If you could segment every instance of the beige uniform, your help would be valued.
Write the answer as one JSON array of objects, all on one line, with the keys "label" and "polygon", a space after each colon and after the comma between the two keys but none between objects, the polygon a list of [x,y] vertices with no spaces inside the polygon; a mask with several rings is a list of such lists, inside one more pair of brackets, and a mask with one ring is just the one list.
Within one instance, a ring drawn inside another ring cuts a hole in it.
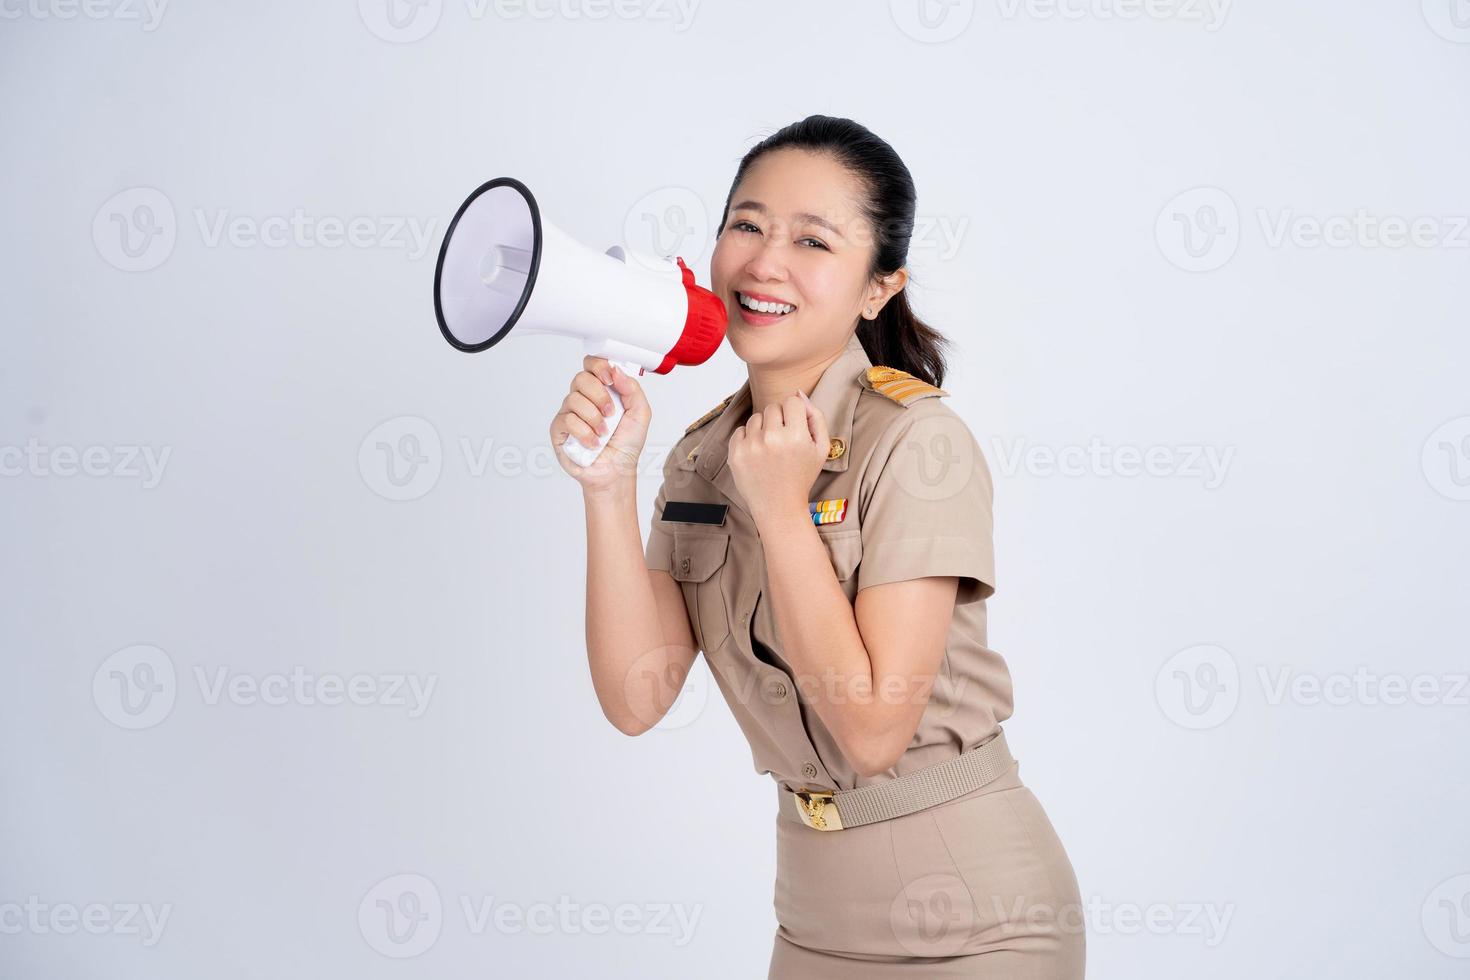
[{"label": "beige uniform", "polygon": [[[809,494],[836,579],[851,602],[863,587],[927,576],[958,576],[959,588],[941,665],[913,739],[893,768],[869,778],[856,772],[814,710],[804,702],[782,647],[770,603],[762,542],[725,458],[729,438],[752,413],[749,382],[691,425],[666,462],[646,548],[646,566],[666,571],[680,584],[697,644],[752,749],[755,770],[772,775],[777,787],[778,876],[774,893],[778,927],[769,976],[990,976],[1081,977],[1083,936],[1077,912],[1061,908],[1080,901],[1072,866],[1039,804],[1019,779],[1018,767],[969,795],[905,816],[827,834],[802,824],[788,802],[790,789],[849,789],[884,781],[951,758],[995,736],[1012,711],[1012,684],[1003,658],[986,646],[986,600],[994,591],[990,473],[978,445],[962,420],[941,398],[948,393],[892,368],[872,365],[855,334],[809,395],[826,420],[831,438],[828,456]],[[665,520],[666,507],[675,501],[726,507],[674,509],[683,520]],[[1058,912],[1049,927],[1036,905]]]}]

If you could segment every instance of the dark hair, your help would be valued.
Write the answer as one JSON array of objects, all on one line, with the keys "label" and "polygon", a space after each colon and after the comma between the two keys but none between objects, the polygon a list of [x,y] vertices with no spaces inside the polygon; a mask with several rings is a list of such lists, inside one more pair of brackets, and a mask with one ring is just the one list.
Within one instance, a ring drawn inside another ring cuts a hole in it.
[{"label": "dark hair", "polygon": [[[873,228],[875,249],[869,276],[880,278],[905,266],[915,218],[916,192],[910,172],[889,144],[852,119],[812,114],[773,133],[747,152],[741,161],[727,196],[717,235],[723,232],[735,190],[755,160],[776,149],[794,148],[829,154],[853,173],[866,190],[860,209]],[[860,319],[856,333],[871,363],[901,369],[935,386],[941,386],[946,369],[944,351],[949,341],[915,315],[907,299],[907,285],[891,297],[874,320]]]}]

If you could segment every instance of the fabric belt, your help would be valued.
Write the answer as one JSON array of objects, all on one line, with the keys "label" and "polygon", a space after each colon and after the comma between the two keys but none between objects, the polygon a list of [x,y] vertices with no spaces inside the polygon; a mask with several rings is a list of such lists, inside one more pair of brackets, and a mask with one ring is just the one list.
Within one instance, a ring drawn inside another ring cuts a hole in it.
[{"label": "fabric belt", "polygon": [[1003,730],[978,746],[946,761],[922,768],[890,780],[850,790],[789,790],[778,787],[781,805],[812,829],[827,831],[847,829],[901,816],[943,803],[978,789],[1004,774],[1016,762],[1009,752]]}]

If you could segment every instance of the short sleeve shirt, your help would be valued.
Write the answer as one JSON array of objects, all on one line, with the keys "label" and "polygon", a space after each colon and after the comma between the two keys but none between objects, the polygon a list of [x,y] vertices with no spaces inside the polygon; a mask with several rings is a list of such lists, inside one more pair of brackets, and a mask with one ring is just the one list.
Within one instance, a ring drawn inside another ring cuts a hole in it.
[{"label": "short sleeve shirt", "polygon": [[[927,576],[958,576],[959,586],[944,653],[929,699],[909,747],[891,769],[873,776],[858,775],[793,680],[794,671],[784,657],[770,602],[762,542],[725,458],[729,438],[751,415],[749,382],[691,426],[666,460],[645,550],[647,568],[667,571],[681,586],[694,636],[726,701],[751,746],[756,772],[769,774],[785,788],[846,789],[881,782],[950,758],[985,741],[1012,712],[1012,685],[1004,659],[987,647],[986,602],[996,587],[992,543],[992,479],[982,451],[967,426],[942,399],[948,393],[883,365],[875,369],[854,333],[840,356],[825,370],[810,396],[827,421],[832,446],[808,497],[811,502],[826,501],[827,519],[816,524],[836,579],[850,603],[865,587]],[[724,505],[724,509],[681,508],[677,520],[664,520],[666,506],[671,502]]]}]

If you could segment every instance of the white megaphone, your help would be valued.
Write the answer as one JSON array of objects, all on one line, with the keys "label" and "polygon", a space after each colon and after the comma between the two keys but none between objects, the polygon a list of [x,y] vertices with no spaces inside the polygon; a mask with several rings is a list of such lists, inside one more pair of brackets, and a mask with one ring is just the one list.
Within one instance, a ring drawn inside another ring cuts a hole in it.
[{"label": "white megaphone", "polygon": [[[542,218],[535,198],[520,180],[501,176],[480,186],[462,204],[449,225],[438,257],[434,286],[435,311],[442,334],[457,349],[473,353],[489,349],[515,329],[515,335],[554,334],[581,338],[586,354],[607,358],[627,374],[668,373],[675,364],[699,365],[719,348],[727,328],[727,310],[718,296],[699,286],[683,261],[635,255],[617,244],[602,254],[578,242]],[[580,466],[590,465],[600,453],[625,412],[618,393],[608,385],[615,410],[593,450],[568,435],[561,448]]]}]

